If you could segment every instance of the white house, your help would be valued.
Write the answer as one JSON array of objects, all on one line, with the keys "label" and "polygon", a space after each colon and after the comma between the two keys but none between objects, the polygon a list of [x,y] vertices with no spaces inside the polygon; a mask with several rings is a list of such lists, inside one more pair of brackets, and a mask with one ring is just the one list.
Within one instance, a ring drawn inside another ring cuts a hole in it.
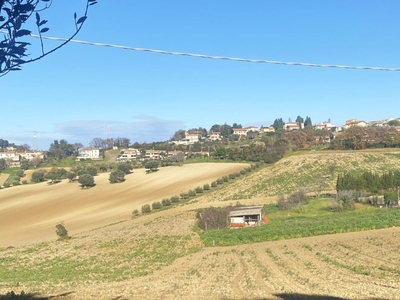
[{"label": "white house", "polygon": [[213,141],[222,140],[222,138],[220,134],[220,132],[210,132],[208,136],[208,140]]},{"label": "white house", "polygon": [[82,159],[100,159],[100,151],[98,148],[94,147],[85,147],[87,148],[83,148],[79,153],[77,160]]},{"label": "white house", "polygon": [[285,130],[288,131],[297,130],[301,129],[301,128],[298,122],[286,122],[284,125]]},{"label": "white house", "polygon": [[120,151],[120,155],[117,157],[117,161],[135,160],[141,158],[141,152],[137,149],[133,148],[129,148],[127,149],[123,149]]},{"label": "white house", "polygon": [[346,130],[347,129],[353,126],[366,127],[367,125],[368,124],[364,121],[359,121],[355,119],[350,119],[352,120],[347,120],[345,125],[343,126]]},{"label": "white house", "polygon": [[327,121],[323,122],[322,122],[315,125],[314,128],[317,130],[330,130],[334,127],[335,127],[331,122]]},{"label": "white house", "polygon": [[5,159],[7,166],[12,167],[19,167],[20,165],[20,155],[14,151],[9,151],[5,152],[0,152],[0,159]]}]

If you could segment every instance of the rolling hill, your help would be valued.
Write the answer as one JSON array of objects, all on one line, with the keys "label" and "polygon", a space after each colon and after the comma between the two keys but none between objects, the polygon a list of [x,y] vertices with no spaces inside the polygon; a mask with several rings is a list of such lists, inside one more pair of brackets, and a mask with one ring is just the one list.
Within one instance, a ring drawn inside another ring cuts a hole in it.
[{"label": "rolling hill", "polygon": [[[49,187],[46,183],[0,190],[0,244],[5,251],[0,251],[0,298],[11,290],[31,293],[27,299],[35,299],[35,293],[56,299],[174,299],[178,298],[189,299],[397,299],[399,291],[400,228],[393,228],[224,247],[205,247],[194,227],[196,221],[194,208],[229,205],[238,202],[245,204],[262,204],[275,201],[280,193],[289,193],[301,187],[306,188],[312,193],[312,184],[320,177],[329,184],[327,190],[333,190],[337,174],[344,171],[359,172],[366,170],[381,172],[400,166],[400,150],[389,150],[350,152],[307,152],[289,156],[278,162],[230,182],[174,208],[130,219],[131,211],[145,203],[161,200],[243,168],[246,164],[200,164],[161,169],[156,174],[140,174],[140,170],[128,176],[126,182],[116,185],[109,185],[106,174],[96,177],[96,187],[83,191],[77,185],[64,182]],[[63,242],[55,240],[54,225],[63,220],[73,239]],[[7,245],[18,247],[6,250]]]}]

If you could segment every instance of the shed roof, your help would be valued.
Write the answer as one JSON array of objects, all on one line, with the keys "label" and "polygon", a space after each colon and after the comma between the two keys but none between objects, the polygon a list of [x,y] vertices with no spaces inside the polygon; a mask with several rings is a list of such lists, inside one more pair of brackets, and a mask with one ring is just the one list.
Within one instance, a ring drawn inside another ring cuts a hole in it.
[{"label": "shed roof", "polygon": [[263,209],[263,207],[261,206],[252,206],[250,207],[241,207],[230,212],[229,215],[231,217],[237,216],[254,215],[261,214]]}]

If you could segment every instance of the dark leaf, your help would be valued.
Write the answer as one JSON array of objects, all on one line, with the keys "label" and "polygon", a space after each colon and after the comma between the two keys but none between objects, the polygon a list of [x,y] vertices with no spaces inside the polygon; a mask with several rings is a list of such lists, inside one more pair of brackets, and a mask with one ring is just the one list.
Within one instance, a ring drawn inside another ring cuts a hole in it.
[{"label": "dark leaf", "polygon": [[8,17],[11,17],[11,10],[8,8],[7,7],[3,8],[4,12],[5,10],[8,15]]},{"label": "dark leaf", "polygon": [[22,13],[26,13],[34,10],[34,6],[33,5],[28,3],[29,4],[23,4],[15,5],[14,8],[15,12],[17,12],[17,15]]},{"label": "dark leaf", "polygon": [[14,71],[18,71],[22,69],[18,67],[14,67],[9,70]]},{"label": "dark leaf", "polygon": [[40,17],[39,13],[36,12],[36,23],[38,27],[40,22]]},{"label": "dark leaf", "polygon": [[25,14],[22,14],[19,16],[21,20],[21,22],[24,22],[28,20],[29,19],[29,15]]},{"label": "dark leaf", "polygon": [[87,18],[86,16],[82,16],[84,17],[80,17],[77,22],[76,24],[79,24],[84,22]]},{"label": "dark leaf", "polygon": [[24,47],[28,45],[32,45],[30,43],[26,42],[16,42],[14,43],[20,45],[17,47]]},{"label": "dark leaf", "polygon": [[39,24],[39,26],[41,26],[47,23],[49,21],[47,20],[42,20]]},{"label": "dark leaf", "polygon": [[50,29],[48,28],[44,28],[40,30],[40,33],[44,33],[48,31]]},{"label": "dark leaf", "polygon": [[77,16],[76,11],[74,14],[74,18],[76,21]]},{"label": "dark leaf", "polygon": [[0,16],[0,22],[4,21],[6,19],[2,16]]},{"label": "dark leaf", "polygon": [[13,57],[18,58],[18,56],[23,56],[26,49],[22,47],[13,47],[11,48],[12,52],[8,54],[10,55],[9,56]]},{"label": "dark leaf", "polygon": [[97,4],[97,1],[93,1],[95,2],[92,2],[88,5],[93,5]]},{"label": "dark leaf", "polygon": [[31,33],[31,31],[29,30],[24,29],[17,31],[18,32],[14,35],[17,37],[21,37],[26,35],[30,35]]}]

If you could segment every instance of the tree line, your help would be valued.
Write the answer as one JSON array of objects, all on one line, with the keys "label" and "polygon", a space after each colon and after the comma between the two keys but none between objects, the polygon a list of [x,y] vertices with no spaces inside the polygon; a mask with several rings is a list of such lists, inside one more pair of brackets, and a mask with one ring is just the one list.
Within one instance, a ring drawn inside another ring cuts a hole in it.
[{"label": "tree line", "polygon": [[338,175],[337,180],[336,187],[337,191],[346,190],[366,191],[372,193],[378,193],[382,191],[392,191],[396,190],[400,185],[400,170],[390,170],[387,172],[382,174],[378,174],[367,171],[360,174],[346,173]]}]

